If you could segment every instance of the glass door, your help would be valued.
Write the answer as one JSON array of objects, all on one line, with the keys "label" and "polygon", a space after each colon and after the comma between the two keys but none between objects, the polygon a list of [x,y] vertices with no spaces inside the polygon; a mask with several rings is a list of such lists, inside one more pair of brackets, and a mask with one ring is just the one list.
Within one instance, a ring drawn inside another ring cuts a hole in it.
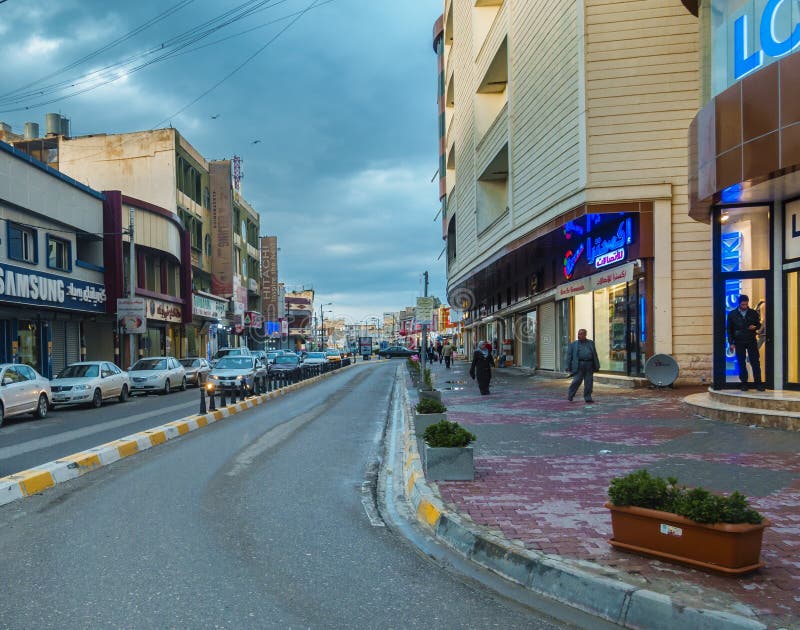
[{"label": "glass door", "polygon": [[791,271],[786,276],[786,333],[785,337],[786,359],[786,381],[787,387],[800,389],[800,271]]}]

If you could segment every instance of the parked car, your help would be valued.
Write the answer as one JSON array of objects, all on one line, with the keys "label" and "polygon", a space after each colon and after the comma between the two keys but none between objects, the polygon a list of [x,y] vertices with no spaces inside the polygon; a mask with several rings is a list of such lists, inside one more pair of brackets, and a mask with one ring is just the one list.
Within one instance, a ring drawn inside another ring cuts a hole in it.
[{"label": "parked car", "polygon": [[185,391],[187,381],[185,368],[173,357],[160,356],[140,359],[130,368],[129,373],[132,393],[141,392],[158,392],[169,393],[175,386]]},{"label": "parked car", "polygon": [[378,356],[386,358],[405,357],[407,358],[418,353],[402,346],[390,346],[378,352]]},{"label": "parked car", "polygon": [[303,363],[305,365],[322,365],[327,363],[327,356],[325,352],[319,352],[315,351],[307,353],[307,354]]},{"label": "parked car", "polygon": [[329,363],[334,363],[338,364],[342,362],[342,357],[340,351],[336,349],[327,349],[325,352]]},{"label": "parked car", "polygon": [[268,355],[267,351],[261,350],[251,350],[251,354],[259,359],[265,367],[268,365]]},{"label": "parked car", "polygon": [[205,384],[208,375],[211,369],[211,365],[206,359],[198,357],[188,358],[180,359],[179,362],[184,368],[186,372],[186,382],[199,387]]},{"label": "parked car", "polygon": [[245,347],[226,347],[224,348],[220,348],[215,354],[210,363],[212,367],[215,366],[217,361],[227,356],[251,356],[251,351]]},{"label": "parked car", "polygon": [[128,373],[121,370],[113,363],[104,361],[85,361],[71,364],[61,370],[51,382],[52,404],[89,404],[96,408],[101,407],[103,400],[115,398],[122,402],[127,401],[132,387]]},{"label": "parked car", "polygon": [[43,418],[47,415],[51,402],[51,393],[50,382],[31,367],[23,364],[0,364],[0,425],[2,425],[5,418],[31,412],[36,418]]},{"label": "parked car", "polygon": [[281,376],[288,378],[294,378],[299,377],[301,371],[299,358],[293,354],[284,354],[277,357],[276,358],[274,363],[269,366],[269,374]]},{"label": "parked car", "polygon": [[209,374],[207,382],[208,389],[217,390],[223,389],[228,390],[241,388],[248,393],[253,393],[257,385],[262,392],[266,389],[267,369],[257,357],[251,355],[245,356],[230,355],[220,359]]}]

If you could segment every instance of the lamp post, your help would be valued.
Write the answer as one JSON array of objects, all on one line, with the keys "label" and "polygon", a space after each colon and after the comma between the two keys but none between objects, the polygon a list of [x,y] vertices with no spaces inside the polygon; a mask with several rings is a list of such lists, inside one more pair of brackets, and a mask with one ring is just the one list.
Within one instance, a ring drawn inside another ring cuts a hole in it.
[{"label": "lamp post", "polygon": [[320,336],[321,348],[324,352],[325,348],[325,339],[324,322],[324,318],[323,307],[334,304],[331,302],[323,304],[320,305]]}]

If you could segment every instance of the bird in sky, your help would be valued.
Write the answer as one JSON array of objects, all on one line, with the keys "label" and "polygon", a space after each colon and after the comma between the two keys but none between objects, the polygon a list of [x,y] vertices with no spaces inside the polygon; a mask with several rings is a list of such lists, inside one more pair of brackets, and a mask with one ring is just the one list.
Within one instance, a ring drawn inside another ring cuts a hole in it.
[{"label": "bird in sky", "polygon": [[220,115],[221,114],[218,114],[210,116],[211,119],[217,119]]},{"label": "bird in sky", "polygon": [[259,140],[255,140],[250,143],[252,144],[257,144],[261,142],[260,138]]}]

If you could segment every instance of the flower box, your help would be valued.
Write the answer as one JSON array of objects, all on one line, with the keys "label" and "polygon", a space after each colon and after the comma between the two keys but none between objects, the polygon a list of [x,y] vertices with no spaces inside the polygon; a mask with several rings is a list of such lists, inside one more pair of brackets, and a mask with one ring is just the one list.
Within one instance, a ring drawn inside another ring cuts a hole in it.
[{"label": "flower box", "polygon": [[426,414],[414,413],[414,422],[415,436],[421,438],[426,428],[448,418],[446,413],[424,413]]},{"label": "flower box", "polygon": [[669,512],[629,506],[616,506],[609,502],[604,505],[611,511],[613,536],[608,542],[617,549],[637,552],[732,575],[748,573],[765,565],[759,559],[764,528],[771,524],[766,518],[759,524],[730,524],[726,523],[706,524],[696,522]]},{"label": "flower box", "polygon": [[425,442],[423,462],[425,476],[428,481],[439,480],[446,481],[474,480],[473,446],[459,447],[431,447]]}]

